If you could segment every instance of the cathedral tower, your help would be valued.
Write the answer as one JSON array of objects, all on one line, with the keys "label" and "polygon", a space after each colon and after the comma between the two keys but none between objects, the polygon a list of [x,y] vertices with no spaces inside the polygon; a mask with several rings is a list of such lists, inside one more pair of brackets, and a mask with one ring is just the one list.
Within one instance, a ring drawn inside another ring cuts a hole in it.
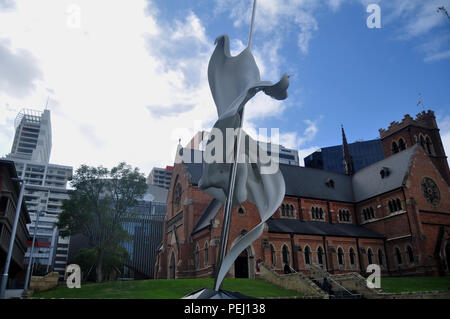
[{"label": "cathedral tower", "polygon": [[394,121],[389,125],[388,129],[379,129],[380,136],[385,157],[392,155],[401,151],[418,143],[422,146],[431,159],[434,164],[448,184],[450,184],[450,173],[446,155],[444,149],[434,113],[431,109],[417,114],[415,120],[407,113],[401,122]]}]

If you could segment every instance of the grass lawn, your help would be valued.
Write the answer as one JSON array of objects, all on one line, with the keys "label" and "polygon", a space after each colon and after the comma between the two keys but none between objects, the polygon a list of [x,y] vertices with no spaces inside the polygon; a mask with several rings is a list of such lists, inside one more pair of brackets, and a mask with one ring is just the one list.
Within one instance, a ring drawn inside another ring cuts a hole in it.
[{"label": "grass lawn", "polygon": [[[33,297],[42,298],[86,298],[90,299],[105,298],[116,298],[139,299],[145,298],[152,299],[178,299],[190,293],[203,288],[213,288],[214,279],[188,279],[166,280],[150,280],[120,281],[83,285],[78,289],[76,288],[70,289],[65,286],[61,286],[53,290],[34,294]],[[236,291],[248,296],[259,298],[266,297],[278,297],[301,296],[301,294],[295,291],[283,289],[268,283],[260,279],[238,279],[226,278],[223,283],[223,290]]]},{"label": "grass lawn", "polygon": [[450,276],[444,277],[381,277],[381,289],[386,292],[391,293],[404,292],[437,290],[442,291],[448,291],[450,286]]}]

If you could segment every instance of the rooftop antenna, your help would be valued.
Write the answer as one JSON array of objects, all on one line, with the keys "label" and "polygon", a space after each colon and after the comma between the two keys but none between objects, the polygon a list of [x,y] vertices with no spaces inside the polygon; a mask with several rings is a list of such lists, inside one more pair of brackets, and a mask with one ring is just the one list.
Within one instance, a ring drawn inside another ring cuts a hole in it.
[{"label": "rooftop antenna", "polygon": [[254,27],[254,21],[255,17],[256,9],[257,0],[254,0],[253,4],[252,15],[251,19],[250,30],[248,43],[248,47],[251,51],[252,40]]},{"label": "rooftop antenna", "polygon": [[419,94],[419,100],[417,104],[417,106],[421,105],[422,106],[422,110],[425,111],[424,105],[423,102],[422,94],[420,92]]},{"label": "rooftop antenna", "polygon": [[448,12],[444,6],[440,7],[438,7],[437,10],[438,14],[440,12],[448,18],[448,19],[450,23],[450,17],[448,13]]},{"label": "rooftop antenna", "polygon": [[46,111],[48,109],[49,97],[48,95],[45,108]]}]

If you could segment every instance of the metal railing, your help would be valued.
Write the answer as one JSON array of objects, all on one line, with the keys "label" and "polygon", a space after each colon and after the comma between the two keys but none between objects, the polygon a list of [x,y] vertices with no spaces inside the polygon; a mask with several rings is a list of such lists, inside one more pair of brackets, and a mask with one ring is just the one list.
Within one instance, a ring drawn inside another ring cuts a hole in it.
[{"label": "metal railing", "polygon": [[325,278],[340,289],[342,291],[343,291],[352,297],[356,297],[360,296],[359,294],[355,294],[346,289],[345,287],[340,284],[330,276],[328,272],[321,267],[315,264],[311,264],[311,268],[312,268],[317,272],[318,272],[321,278],[313,278],[316,280],[322,280]]}]

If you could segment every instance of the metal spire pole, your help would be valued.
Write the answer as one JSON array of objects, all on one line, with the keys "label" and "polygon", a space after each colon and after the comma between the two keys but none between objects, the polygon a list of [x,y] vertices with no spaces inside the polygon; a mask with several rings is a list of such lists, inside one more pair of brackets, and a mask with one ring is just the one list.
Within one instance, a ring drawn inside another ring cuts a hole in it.
[{"label": "metal spire pole", "polygon": [[249,49],[251,50],[252,41],[254,26],[254,21],[255,17],[256,9],[257,0],[254,0],[252,14],[251,22],[250,26],[250,30],[248,44]]},{"label": "metal spire pole", "polygon": [[[217,291],[221,290],[222,283],[218,284],[218,276],[223,260],[225,256],[228,244],[229,230],[232,210],[233,198],[234,191],[239,157],[242,132],[243,121],[244,117],[244,107],[240,112],[240,119],[239,130],[234,142],[234,161],[231,165],[230,175],[229,179],[228,188],[228,194],[225,205],[225,209],[223,218],[223,222],[218,261],[216,269],[216,276],[214,286],[214,290]],[[256,0],[254,0],[250,30],[249,40],[248,47],[251,47],[253,29],[256,7]]]},{"label": "metal spire pole", "polygon": [[32,275],[32,271],[34,259],[33,257],[37,231],[38,227],[39,219],[41,215],[41,211],[37,209],[36,213],[36,217],[34,231],[32,243],[30,253],[25,280],[24,288],[23,292],[26,293],[28,289],[30,276],[30,269]]}]

